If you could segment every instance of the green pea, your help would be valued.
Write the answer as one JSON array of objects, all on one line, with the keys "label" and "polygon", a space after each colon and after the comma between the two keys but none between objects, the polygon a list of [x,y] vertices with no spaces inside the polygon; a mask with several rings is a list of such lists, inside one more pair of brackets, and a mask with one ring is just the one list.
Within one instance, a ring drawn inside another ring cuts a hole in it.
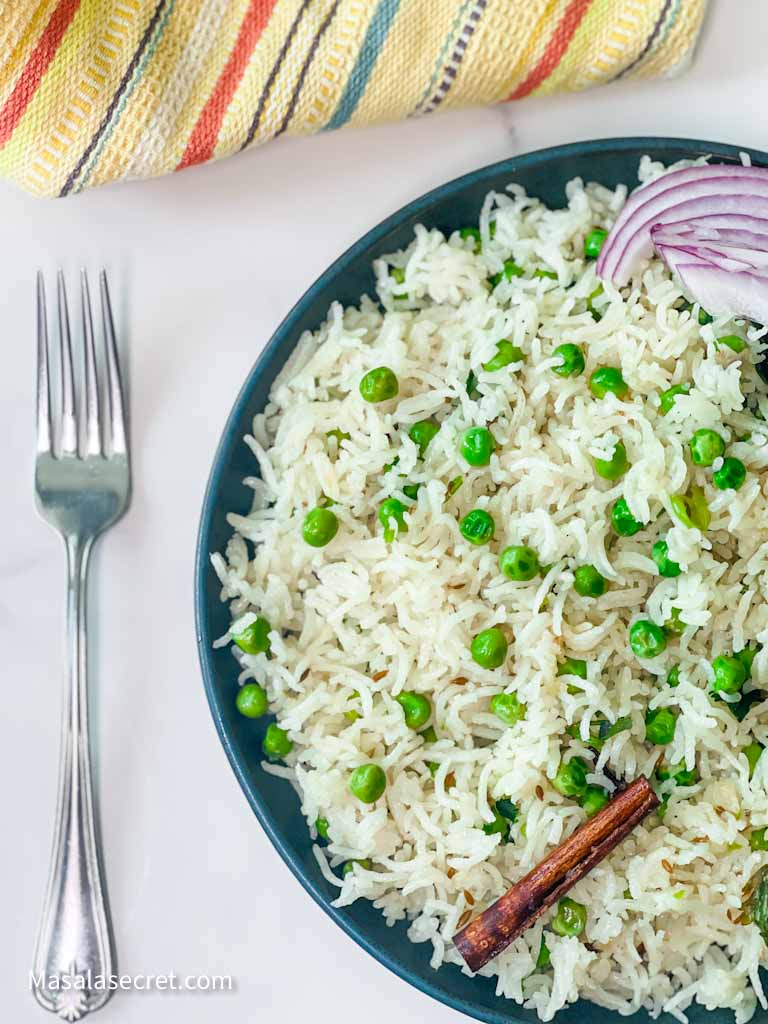
[{"label": "green pea", "polygon": [[[710,314],[700,307],[697,316],[698,323],[703,326],[713,322],[713,318]],[[693,303],[685,301],[678,306],[679,311],[683,312],[687,311],[691,313],[693,312]]]},{"label": "green pea", "polygon": [[609,795],[606,789],[597,785],[587,785],[581,798],[581,805],[589,819],[600,811],[609,801]]},{"label": "green pea", "polygon": [[499,557],[499,567],[502,574],[510,580],[521,581],[531,581],[540,571],[540,566],[537,554],[530,547],[522,545],[514,545],[503,549]]},{"label": "green pea", "polygon": [[262,745],[263,753],[271,760],[282,759],[293,750],[293,743],[286,732],[275,724],[271,723],[268,727]]},{"label": "green pea", "polygon": [[746,347],[746,343],[743,339],[736,335],[728,335],[717,338],[717,344],[726,346],[736,353],[742,352]]},{"label": "green pea", "polygon": [[599,322],[602,318],[603,313],[596,309],[594,304],[594,300],[604,294],[604,289],[601,283],[587,298],[586,303],[586,308],[592,316],[595,322]]},{"label": "green pea", "polygon": [[473,509],[460,521],[459,528],[462,535],[472,545],[483,545],[489,542],[493,538],[495,529],[494,519],[487,511],[480,509]]},{"label": "green pea", "polygon": [[[390,271],[390,275],[397,284],[403,284],[405,281],[405,272],[404,268],[394,267]],[[408,292],[398,294],[394,294],[393,297],[396,300],[406,300],[408,297]]]},{"label": "green pea", "polygon": [[419,449],[419,458],[424,459],[427,448],[431,442],[438,433],[440,429],[440,424],[436,421],[431,419],[419,420],[411,426],[408,436],[415,443]]},{"label": "green pea", "polygon": [[339,528],[339,522],[335,513],[331,509],[318,507],[307,513],[302,526],[302,536],[305,542],[311,546],[318,548],[325,546],[336,536]]},{"label": "green pea", "polygon": [[629,640],[632,651],[638,658],[647,659],[653,658],[661,654],[666,648],[666,637],[662,628],[648,620],[638,620],[631,627],[629,631]]},{"label": "green pea", "polygon": [[335,428],[326,432],[326,437],[332,437],[336,439],[338,449],[341,449],[342,442],[351,440],[351,436],[349,433],[345,432],[338,428]]},{"label": "green pea", "polygon": [[495,355],[487,362],[483,364],[483,369],[487,372],[495,372],[511,364],[524,361],[524,355],[521,349],[506,339],[503,339],[497,343],[497,350]]},{"label": "green pea", "polygon": [[617,500],[614,504],[611,511],[611,521],[615,532],[621,536],[630,537],[634,535],[643,528],[643,524],[634,517],[630,510],[626,499],[622,497]]},{"label": "green pea", "polygon": [[747,671],[742,661],[733,656],[722,655],[713,659],[712,666],[714,674],[714,679],[712,683],[712,692],[732,694],[739,691],[747,678]]},{"label": "green pea", "polygon": [[698,529],[703,532],[707,530],[711,520],[711,515],[703,488],[695,485],[691,489],[689,495],[675,495],[671,497],[670,502],[674,515],[685,527]]},{"label": "green pea", "polygon": [[560,365],[552,367],[552,371],[557,374],[564,377],[575,377],[580,375],[585,370],[585,360],[583,352],[581,348],[575,344],[568,343],[559,346],[554,350],[553,355],[559,357],[562,361]]},{"label": "green pea", "polygon": [[[700,308],[698,314],[698,323],[701,325],[705,325],[712,322],[713,318],[707,312]],[[687,301],[683,301],[676,306],[680,313],[688,311],[687,312],[692,313],[693,309],[693,303]]]},{"label": "green pea", "polygon": [[745,756],[748,762],[749,768],[749,778],[752,778],[758,762],[764,750],[764,746],[757,741],[753,741],[742,749],[742,752]]},{"label": "green pea", "polygon": [[486,835],[500,834],[502,844],[509,841],[510,822],[498,811],[497,807],[492,808],[494,817],[492,821],[483,824],[482,829]]},{"label": "green pea", "polygon": [[681,609],[673,607],[669,618],[665,621],[663,626],[665,633],[669,636],[681,636],[686,628],[686,624],[680,619]]},{"label": "green pea", "polygon": [[695,431],[689,442],[689,447],[693,463],[698,466],[707,467],[711,466],[715,460],[723,455],[725,451],[725,441],[716,431],[705,428]]},{"label": "green pea", "polygon": [[575,757],[566,763],[562,761],[552,782],[553,787],[564,796],[572,796],[581,797],[584,793],[587,785],[586,781],[587,767],[583,759],[579,757]]},{"label": "green pea", "polygon": [[587,259],[597,259],[600,254],[603,245],[608,235],[608,230],[597,228],[589,232],[585,239],[584,246],[584,254]]},{"label": "green pea", "polygon": [[677,715],[671,708],[662,707],[647,712],[645,717],[646,735],[646,741],[656,745],[667,745],[674,739]]},{"label": "green pea", "polygon": [[366,402],[373,403],[379,403],[393,398],[399,393],[399,385],[397,377],[390,368],[383,366],[373,369],[364,375],[360,382],[359,389],[361,395]]},{"label": "green pea", "polygon": [[495,669],[501,666],[506,659],[508,651],[508,642],[502,630],[497,627],[492,627],[477,634],[472,640],[470,649],[473,660],[482,667],[488,669]]},{"label": "green pea", "polygon": [[536,962],[536,968],[542,969],[550,966],[551,962],[550,952],[546,944],[544,935],[542,934],[539,951]]},{"label": "green pea", "polygon": [[622,442],[618,442],[615,446],[611,458],[607,460],[596,458],[594,459],[595,469],[596,473],[602,478],[610,480],[614,480],[618,479],[626,473],[629,467],[625,446]]},{"label": "green pea", "polygon": [[[408,527],[404,519],[404,514],[406,509],[402,502],[395,498],[389,498],[384,501],[379,508],[378,513],[379,522],[384,526],[384,539],[386,543],[392,543],[399,532],[407,532]],[[391,525],[394,519],[395,526]]]},{"label": "green pea", "polygon": [[466,430],[462,436],[461,445],[461,454],[470,466],[485,466],[489,464],[495,445],[493,435],[486,427],[474,427]]},{"label": "green pea", "polygon": [[365,858],[363,859],[356,859],[345,862],[342,868],[342,875],[346,876],[354,870],[355,866],[359,866],[365,870],[371,870],[372,864],[369,858]]},{"label": "green pea", "polygon": [[556,913],[552,920],[551,925],[552,930],[555,934],[566,937],[579,936],[586,928],[587,912],[586,907],[570,898],[567,897],[559,901]]},{"label": "green pea", "polygon": [[682,571],[680,565],[672,560],[668,556],[668,546],[667,542],[663,540],[658,540],[652,547],[652,557],[661,576],[667,578],[673,578],[679,576]]},{"label": "green pea", "polygon": [[[697,319],[702,328],[707,324],[712,324],[714,317],[709,314],[706,309],[702,309],[699,305]],[[693,312],[693,302],[683,302],[677,308],[682,312]]]},{"label": "green pea", "polygon": [[495,801],[495,809],[505,818],[512,823],[516,822],[519,816],[519,807],[508,797],[502,797]]},{"label": "green pea", "polygon": [[460,229],[459,234],[462,240],[472,239],[474,243],[473,250],[476,254],[480,254],[482,247],[481,231],[475,227],[468,226]]},{"label": "green pea", "polygon": [[734,657],[738,659],[743,664],[748,676],[751,675],[753,661],[757,653],[757,649],[748,646],[740,651],[734,653]]},{"label": "green pea", "polygon": [[432,711],[431,701],[425,696],[411,691],[403,691],[395,699],[403,708],[405,723],[409,728],[417,730],[427,723]]},{"label": "green pea", "polygon": [[525,704],[520,702],[515,693],[501,693],[494,695],[491,699],[490,704],[491,710],[501,722],[508,726],[512,726],[523,719],[525,716],[527,708]]},{"label": "green pea", "polygon": [[576,676],[586,681],[587,675],[587,664],[585,660],[568,657],[558,664],[557,673],[558,676],[571,675]]},{"label": "green pea", "polygon": [[257,683],[248,683],[241,687],[236,698],[236,705],[239,712],[247,718],[259,718],[268,711],[268,699],[265,690]]},{"label": "green pea", "polygon": [[612,367],[599,367],[592,374],[589,381],[589,387],[594,396],[600,399],[610,392],[616,395],[619,399],[623,399],[628,393],[629,389],[620,370]]},{"label": "green pea", "polygon": [[271,626],[267,619],[260,616],[242,630],[232,636],[236,645],[247,654],[269,653],[271,648],[269,637]]},{"label": "green pea", "polygon": [[429,726],[419,734],[423,739],[425,743],[432,743],[436,742],[438,738],[435,730],[434,726]]},{"label": "green pea", "polygon": [[416,484],[409,484],[403,485],[402,490],[406,497],[413,501],[416,501],[418,497],[418,492],[423,485],[420,483]]},{"label": "green pea", "polygon": [[[361,713],[353,709],[352,710],[344,711],[343,714],[345,720],[351,724],[361,717]],[[347,697],[347,702],[359,699],[359,691],[355,690]]]},{"label": "green pea", "polygon": [[723,460],[721,467],[713,473],[713,481],[716,487],[721,490],[739,490],[743,484],[746,478],[746,468],[743,462],[737,458],[732,457],[728,457]]},{"label": "green pea", "polygon": [[675,665],[669,672],[666,679],[667,684],[672,688],[676,688],[679,684],[680,680],[679,676],[680,674],[680,665]]},{"label": "green pea", "polygon": [[681,764],[680,766],[673,766],[673,773],[672,777],[678,786],[685,787],[689,787],[695,785],[699,780],[698,774],[695,768],[690,770],[685,769]]},{"label": "green pea", "polygon": [[604,594],[607,588],[607,581],[593,565],[583,565],[575,569],[574,574],[574,589],[580,596],[596,598]]},{"label": "green pea", "polygon": [[315,828],[319,838],[328,841],[329,839],[329,823],[327,819],[323,817],[317,817],[315,824]]},{"label": "green pea", "polygon": [[699,778],[695,768],[689,770],[685,768],[684,761],[671,766],[663,764],[657,768],[656,775],[660,782],[666,781],[672,779],[678,787],[689,787],[696,784]]},{"label": "green pea", "polygon": [[691,383],[685,382],[671,387],[660,393],[660,413],[664,417],[672,408],[678,395],[687,395],[691,389]]},{"label": "green pea", "polygon": [[768,835],[766,835],[768,828],[764,827],[752,831],[750,835],[750,847],[752,851],[764,851],[768,850]]},{"label": "green pea", "polygon": [[493,290],[503,280],[509,281],[515,277],[522,277],[525,271],[512,260],[505,260],[502,271],[491,276],[489,279],[490,284]]},{"label": "green pea", "polygon": [[376,802],[384,793],[387,783],[386,774],[380,766],[374,763],[368,763],[359,766],[351,773],[348,784],[348,788],[352,795],[362,802],[370,804]]}]

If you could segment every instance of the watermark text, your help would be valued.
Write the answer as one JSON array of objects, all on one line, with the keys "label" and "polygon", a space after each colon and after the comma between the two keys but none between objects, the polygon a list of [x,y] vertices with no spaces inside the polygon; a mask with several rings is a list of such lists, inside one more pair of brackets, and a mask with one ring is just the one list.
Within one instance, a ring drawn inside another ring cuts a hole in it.
[{"label": "watermark text", "polygon": [[230,975],[182,974],[175,972],[152,974],[99,974],[89,970],[84,972],[72,971],[58,975],[29,972],[30,987],[53,994],[67,992],[97,993],[107,991],[162,991],[185,992],[226,992],[235,990],[234,980]]}]

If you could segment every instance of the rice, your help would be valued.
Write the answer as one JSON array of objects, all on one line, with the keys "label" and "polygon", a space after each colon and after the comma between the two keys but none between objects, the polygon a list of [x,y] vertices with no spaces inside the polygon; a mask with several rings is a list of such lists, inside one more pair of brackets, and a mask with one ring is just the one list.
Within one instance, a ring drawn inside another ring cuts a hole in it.
[{"label": "rice", "polygon": [[[600,283],[582,254],[585,235],[595,226],[610,227],[627,193],[576,180],[567,187],[567,208],[551,211],[516,185],[486,198],[479,220],[482,243],[418,226],[409,248],[376,261],[377,298],[344,310],[335,303],[319,331],[303,336],[246,440],[254,454],[253,507],[248,516],[229,516],[234,532],[224,555],[212,556],[234,622],[222,645],[259,613],[271,621],[271,657],[234,651],[242,682],[260,681],[293,748],[284,765],[264,765],[294,782],[310,829],[318,817],[327,819],[329,841],[314,848],[324,876],[338,889],[336,907],[367,897],[391,923],[407,918],[411,941],[432,944],[432,966],[462,963],[450,939],[460,925],[490,904],[584,821],[584,810],[550,784],[563,757],[582,756],[589,765],[588,781],[613,789],[613,778],[653,775],[662,749],[645,742],[645,713],[666,706],[678,712],[675,735],[662,757],[699,773],[693,786],[656,783],[668,803],[663,820],[654,814],[569,894],[587,907],[587,927],[580,938],[556,936],[540,921],[480,972],[496,979],[498,994],[537,1011],[543,1021],[580,996],[623,1014],[666,1011],[684,1022],[689,1005],[731,1009],[740,1023],[766,1004],[757,972],[766,950],[756,925],[736,924],[746,883],[768,858],[750,849],[749,831],[768,824],[768,757],[759,761],[751,781],[743,746],[768,742],[768,701],[757,700],[742,722],[707,693],[713,657],[767,640],[768,501],[761,474],[768,463],[768,398],[754,367],[763,349],[762,331],[721,319],[701,327],[697,310],[680,310],[682,292],[661,261],[646,263],[622,292]],[[701,426],[717,430],[749,472],[739,492],[716,490],[710,470],[693,470],[686,455],[689,436]],[[640,662],[628,647],[628,627],[639,617],[665,623],[675,608],[685,629],[658,658]],[[327,548],[315,549],[301,541],[302,518],[324,498],[333,503],[341,528]],[[509,581],[498,571],[498,552],[511,543],[532,546],[546,570],[530,582]],[[705,534],[671,518],[670,496],[703,485],[713,519]],[[481,669],[469,655],[473,635],[500,624],[512,639],[504,668]],[[430,743],[406,725],[396,696],[406,689],[430,697],[437,740]],[[350,771],[372,760],[387,771],[386,796],[366,807],[347,790]],[[458,453],[460,434],[470,426],[490,426],[498,445],[488,467],[469,468]],[[368,369],[392,367],[401,384],[397,399],[377,405],[364,403],[357,386]],[[490,511],[497,525],[493,543],[474,548],[461,537],[457,521],[473,507]],[[620,367],[631,392],[624,401],[590,394],[589,375],[600,364]],[[407,531],[385,544],[377,507],[392,495],[405,503]],[[592,563],[610,583],[602,598],[580,598],[573,589],[574,568]],[[582,345],[588,365],[579,377],[559,377],[553,350],[564,341]],[[514,691],[528,709],[522,722],[508,728],[489,709],[491,696]],[[593,460],[609,455],[620,439],[632,466],[616,483],[596,477]],[[482,830],[502,796],[520,808],[508,841]],[[610,508],[622,494],[644,529],[628,539],[611,532]],[[483,369],[502,337],[523,349],[525,361],[492,373]],[[442,425],[422,460],[407,431],[415,421],[434,415]],[[661,537],[684,571],[676,578],[659,578],[650,548]],[[596,753],[585,743],[597,722],[631,722]],[[662,417],[657,392],[687,380],[694,386]],[[557,675],[558,662],[568,655],[588,661],[587,680]],[[768,686],[768,646],[755,659],[747,690]],[[489,290],[487,281],[511,257],[526,272]],[[735,331],[749,339],[740,355],[715,340]],[[543,934],[551,954],[551,968],[535,967]],[[642,177],[653,178],[664,170],[644,159]],[[422,485],[414,502],[402,492],[405,483]],[[679,686],[665,683],[672,665],[679,665]],[[531,275],[538,269],[553,271],[558,279]],[[467,394],[470,371],[479,391]],[[340,865],[362,861],[342,876]]]}]

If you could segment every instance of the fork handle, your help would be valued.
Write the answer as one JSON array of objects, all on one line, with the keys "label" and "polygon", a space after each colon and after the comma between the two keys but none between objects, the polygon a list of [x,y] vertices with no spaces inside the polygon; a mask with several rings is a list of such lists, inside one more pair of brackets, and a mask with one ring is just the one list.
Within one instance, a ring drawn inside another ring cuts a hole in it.
[{"label": "fork handle", "polygon": [[73,1021],[105,1004],[111,993],[109,980],[115,973],[115,953],[103,874],[100,842],[94,815],[90,761],[87,698],[86,596],[87,576],[92,539],[65,538],[68,570],[67,628],[68,663],[63,714],[58,796],[51,865],[43,914],[35,952],[32,985],[37,1001],[45,1008]]}]

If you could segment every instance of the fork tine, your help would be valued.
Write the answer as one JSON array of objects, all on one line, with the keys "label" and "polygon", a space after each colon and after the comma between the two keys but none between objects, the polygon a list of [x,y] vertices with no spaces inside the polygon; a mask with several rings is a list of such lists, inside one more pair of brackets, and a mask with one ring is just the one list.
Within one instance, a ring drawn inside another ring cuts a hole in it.
[{"label": "fork tine", "polygon": [[106,273],[103,269],[100,274],[100,286],[109,397],[111,444],[113,453],[127,454],[127,440],[122,386],[115,331]]},{"label": "fork tine", "polygon": [[42,453],[51,453],[51,416],[49,386],[49,369],[47,319],[44,281],[42,273],[38,270],[37,277],[37,452]]},{"label": "fork tine", "polygon": [[62,407],[61,450],[63,454],[77,454],[77,426],[75,408],[74,378],[73,371],[70,327],[65,284],[63,272],[58,270],[58,295]]},{"label": "fork tine", "polygon": [[91,305],[87,275],[84,267],[81,271],[81,295],[83,330],[85,389],[87,414],[86,423],[86,452],[90,455],[98,455],[102,452],[99,407],[99,398]]}]

